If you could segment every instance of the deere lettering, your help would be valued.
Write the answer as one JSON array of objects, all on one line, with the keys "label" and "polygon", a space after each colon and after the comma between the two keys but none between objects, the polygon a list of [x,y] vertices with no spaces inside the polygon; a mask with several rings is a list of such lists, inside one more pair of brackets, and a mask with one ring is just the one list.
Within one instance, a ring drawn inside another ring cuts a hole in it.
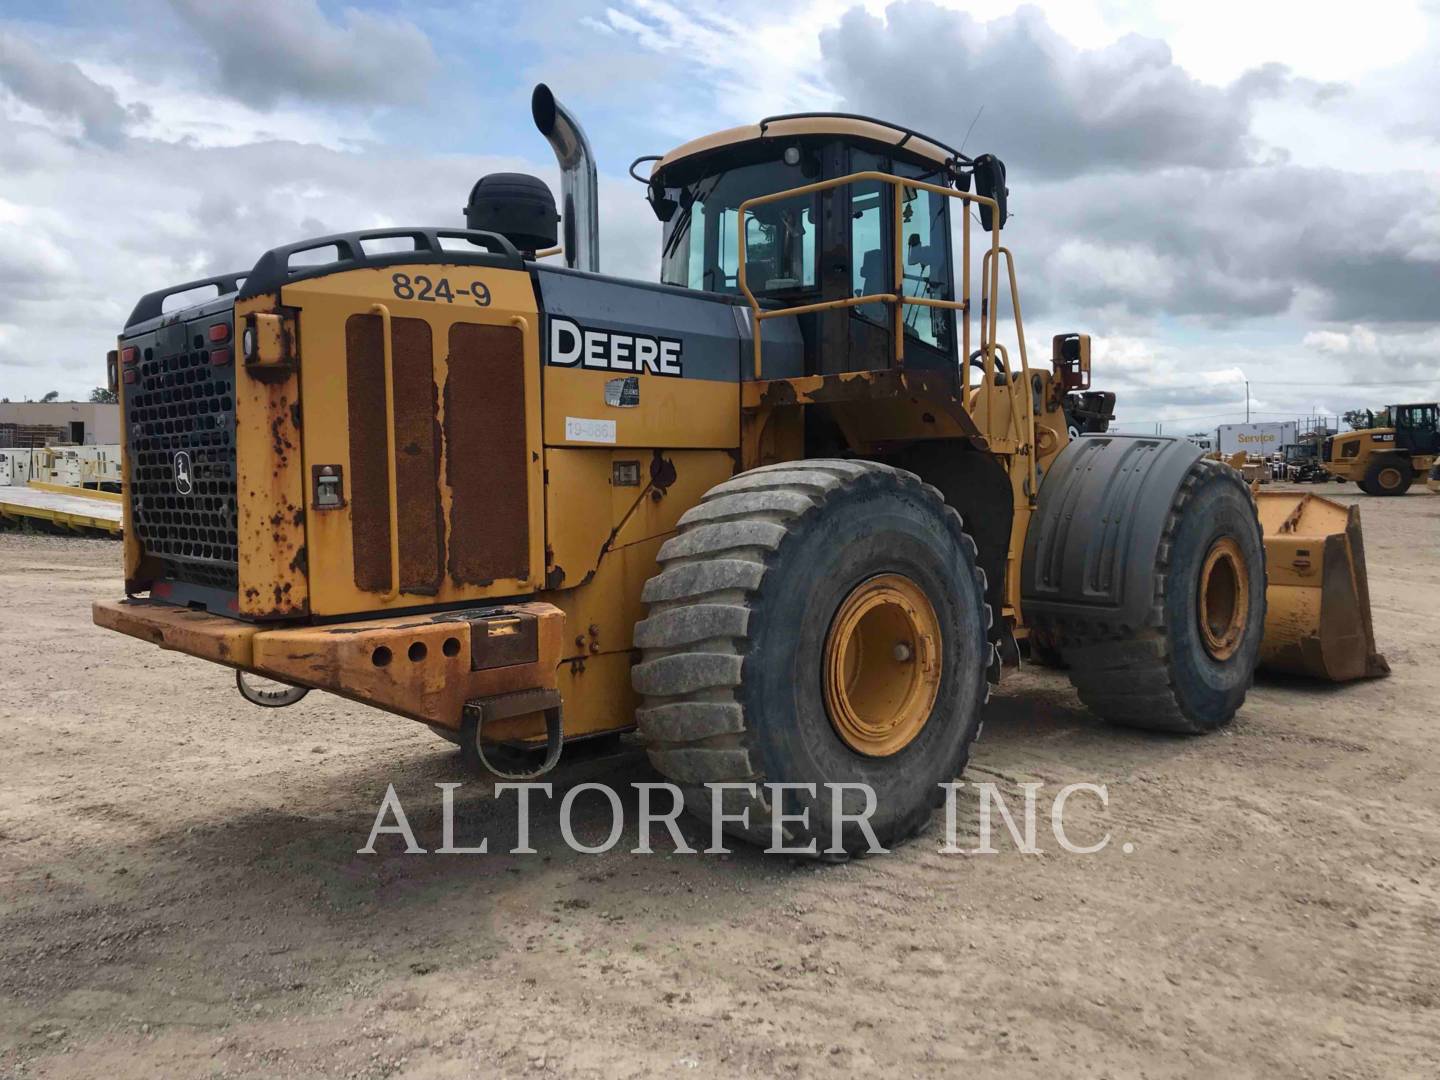
[{"label": "deere lettering", "polygon": [[683,376],[682,359],[683,343],[677,339],[583,327],[569,319],[551,316],[548,361],[551,365],[677,377]]}]

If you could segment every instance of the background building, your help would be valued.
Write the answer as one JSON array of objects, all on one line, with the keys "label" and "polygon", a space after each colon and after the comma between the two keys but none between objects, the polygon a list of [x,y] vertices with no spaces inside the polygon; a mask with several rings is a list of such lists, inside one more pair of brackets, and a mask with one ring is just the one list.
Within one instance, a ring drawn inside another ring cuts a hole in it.
[{"label": "background building", "polygon": [[47,402],[0,402],[0,447],[31,447],[73,442],[78,445],[115,444],[120,441],[120,418],[117,404],[68,401]]}]

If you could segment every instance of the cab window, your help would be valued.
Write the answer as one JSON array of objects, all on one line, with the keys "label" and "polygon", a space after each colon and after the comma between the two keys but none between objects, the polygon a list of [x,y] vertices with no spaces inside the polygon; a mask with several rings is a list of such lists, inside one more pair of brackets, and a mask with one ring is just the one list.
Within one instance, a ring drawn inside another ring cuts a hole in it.
[{"label": "cab window", "polygon": [[[903,243],[903,283],[906,296],[937,300],[952,300],[952,278],[949,258],[948,197],[923,190],[905,189],[901,211]],[[953,311],[922,305],[906,305],[905,310],[905,335],[941,350],[950,350]]]},{"label": "cab window", "polygon": [[[902,288],[906,296],[940,300],[953,300],[949,226],[950,200],[946,196],[922,190],[906,189],[901,198]],[[893,225],[893,186],[864,180],[851,185],[852,297],[892,292],[894,288],[894,254],[890,237]],[[907,343],[920,343],[947,355],[952,352],[954,317],[951,310],[916,304],[903,308],[904,328]],[[944,182],[937,173],[856,150],[851,157],[851,171],[882,171],[934,183]],[[893,308],[887,304],[865,304],[852,309],[855,316],[888,328]]]},{"label": "cab window", "polygon": [[[680,209],[667,225],[662,257],[661,278],[664,283],[717,292],[739,293],[739,205],[747,199],[806,183],[799,171],[780,162],[765,162],[722,172],[688,186],[680,191]],[[816,287],[817,202],[814,196],[802,196],[752,208],[746,215],[745,257],[747,285],[758,295],[782,296]]]}]

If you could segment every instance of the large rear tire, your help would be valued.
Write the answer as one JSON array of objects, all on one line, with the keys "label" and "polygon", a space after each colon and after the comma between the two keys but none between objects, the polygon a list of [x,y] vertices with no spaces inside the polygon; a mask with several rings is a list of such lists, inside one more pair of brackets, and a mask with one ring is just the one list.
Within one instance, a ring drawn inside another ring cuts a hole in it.
[{"label": "large rear tire", "polygon": [[[709,821],[715,798],[707,784],[754,783],[755,795],[736,788],[719,793],[726,814],[748,811],[748,827],[728,822],[725,830],[768,847],[775,813],[783,809],[785,846],[832,858],[866,852],[869,839],[852,823],[833,829],[832,798],[849,812],[864,805],[861,791],[826,789],[827,784],[868,784],[876,796],[869,823],[886,849],[920,830],[943,799],[942,785],[960,776],[978,731],[993,657],[984,576],[958,514],[914,474],[874,462],[818,458],[752,470],[719,485],[682,517],[677,533],[659,552],[660,573],[644,587],[649,616],[636,627],[635,642],[644,654],[632,677],[642,701],[636,723],[654,767],[683,790],[690,812]],[[787,789],[776,806],[765,783],[814,784],[815,790]]]},{"label": "large rear tire", "polygon": [[1147,626],[1123,640],[1095,632],[1090,623],[1062,621],[1052,629],[1080,700],[1104,719],[1127,726],[1189,734],[1209,732],[1229,722],[1245,700],[1258,659],[1266,608],[1265,556],[1262,535],[1253,502],[1238,472],[1218,462],[1202,459],[1193,462],[1174,499],[1156,557],[1154,614]]}]

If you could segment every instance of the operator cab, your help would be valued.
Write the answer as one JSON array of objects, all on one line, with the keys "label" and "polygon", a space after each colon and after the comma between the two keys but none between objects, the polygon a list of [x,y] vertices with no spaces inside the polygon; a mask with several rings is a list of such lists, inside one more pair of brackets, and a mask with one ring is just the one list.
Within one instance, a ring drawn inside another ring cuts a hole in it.
[{"label": "operator cab", "polygon": [[[973,162],[943,144],[889,123],[841,114],[804,114],[772,118],[693,141],[656,160],[648,182],[648,200],[663,225],[661,279],[665,284],[712,293],[741,295],[738,236],[741,204],[747,200],[863,172],[879,172],[969,192]],[[745,213],[745,282],[762,307],[791,307],[894,292],[895,185],[873,180],[862,180],[749,207]],[[895,308],[890,303],[867,303],[798,315],[805,342],[807,374],[827,374],[888,368],[893,358]],[[951,223],[952,199],[933,191],[905,188],[902,195],[903,290],[908,297],[955,301]],[[955,314],[951,309],[914,304],[903,306],[904,363],[907,368],[954,370],[958,358]],[[987,195],[988,178],[977,186]]]},{"label": "operator cab", "polygon": [[1429,454],[1440,453],[1440,404],[1432,403],[1396,405],[1392,407],[1392,420],[1396,433],[1396,446],[1416,454]]}]

